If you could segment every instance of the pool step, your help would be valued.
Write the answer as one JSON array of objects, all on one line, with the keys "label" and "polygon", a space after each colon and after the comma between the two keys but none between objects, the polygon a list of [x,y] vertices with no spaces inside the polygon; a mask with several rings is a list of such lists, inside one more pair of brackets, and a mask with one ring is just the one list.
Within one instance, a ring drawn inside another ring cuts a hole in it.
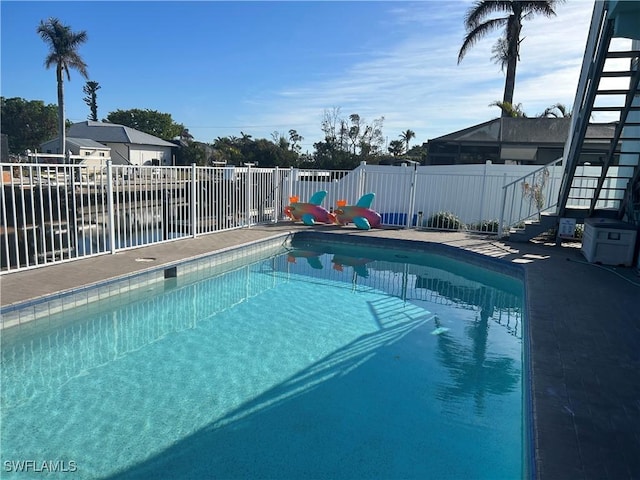
[{"label": "pool step", "polygon": [[546,213],[540,214],[540,220],[538,221],[525,222],[524,228],[520,229],[512,229],[509,234],[509,240],[513,242],[527,242],[545,232],[556,227],[558,218],[556,214]]}]

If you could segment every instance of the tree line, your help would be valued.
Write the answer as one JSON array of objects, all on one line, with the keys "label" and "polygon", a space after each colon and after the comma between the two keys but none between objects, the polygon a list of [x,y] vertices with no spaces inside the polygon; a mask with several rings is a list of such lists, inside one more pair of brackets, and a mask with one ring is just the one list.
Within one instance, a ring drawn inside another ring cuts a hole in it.
[{"label": "tree line", "polygon": [[[382,134],[383,117],[368,123],[357,113],[343,118],[338,107],[324,112],[324,118],[320,126],[324,134],[324,140],[315,143],[313,152],[302,152],[301,143],[304,138],[294,129],[284,132],[273,131],[271,139],[255,138],[241,131],[239,136],[216,137],[212,142],[196,142],[186,126],[175,121],[170,114],[148,109],[117,110],[108,114],[102,121],[126,126],[176,144],[176,164],[181,165],[221,165],[242,165],[246,163],[267,167],[290,167],[336,169],[352,169],[363,161],[372,164],[388,162],[391,158],[408,156],[418,161],[422,160],[425,154],[422,147],[409,148],[409,141],[416,135],[410,128],[402,134],[399,140],[390,142],[388,149],[384,151],[384,140]],[[8,136],[9,154],[22,155],[26,150],[37,151],[42,143],[56,137],[58,133],[59,108],[54,104],[46,104],[42,101],[0,97],[0,109],[1,131]],[[85,90],[90,108],[89,120],[97,120],[97,107],[89,104],[96,101],[97,82],[93,82],[92,95]],[[67,120],[64,127],[69,128],[71,122]]]}]

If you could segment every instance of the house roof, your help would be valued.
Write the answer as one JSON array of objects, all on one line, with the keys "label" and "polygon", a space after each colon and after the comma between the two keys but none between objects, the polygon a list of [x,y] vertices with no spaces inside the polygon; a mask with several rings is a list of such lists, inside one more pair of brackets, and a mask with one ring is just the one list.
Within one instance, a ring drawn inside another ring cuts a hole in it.
[{"label": "house roof", "polygon": [[452,141],[467,141],[471,142],[475,141],[482,142],[494,142],[498,141],[500,124],[499,119],[495,119],[470,127],[429,140],[429,142],[434,141],[439,141],[443,142]]},{"label": "house roof", "polygon": [[501,141],[509,143],[562,144],[566,142],[571,122],[571,118],[501,118],[502,122]]},{"label": "house roof", "polygon": [[85,138],[67,137],[66,140],[67,145],[71,144],[76,146],[80,148],[95,149],[106,150],[110,150],[110,147],[106,146],[103,144],[91,139]]},{"label": "house roof", "polygon": [[[66,146],[65,151],[69,149],[70,145],[79,148],[100,150],[109,151],[110,147],[91,139],[86,138],[66,137]],[[49,144],[58,148],[59,141],[59,137],[55,138],[42,143],[41,146],[45,150]]]},{"label": "house roof", "polygon": [[[495,119],[430,140],[430,141],[445,142],[512,143],[525,144],[564,144],[567,139],[571,123],[571,118],[548,118],[506,117]],[[589,125],[586,134],[587,139],[601,139],[608,140],[613,137],[615,125]]]},{"label": "house roof", "polygon": [[114,124],[95,121],[84,121],[72,125],[68,130],[67,134],[71,137],[76,137],[89,138],[101,143],[122,143],[159,146],[168,147],[176,147],[176,145],[154,136],[123,125]]}]

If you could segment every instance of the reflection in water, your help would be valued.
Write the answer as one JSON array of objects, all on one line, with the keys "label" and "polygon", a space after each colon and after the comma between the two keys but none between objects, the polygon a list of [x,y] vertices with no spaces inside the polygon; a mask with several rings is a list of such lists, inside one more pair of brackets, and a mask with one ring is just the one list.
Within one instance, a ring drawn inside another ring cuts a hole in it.
[{"label": "reflection in water", "polygon": [[[438,336],[438,359],[450,372],[450,381],[442,385],[436,396],[446,404],[454,399],[473,398],[477,413],[482,413],[485,406],[485,397],[489,394],[498,395],[514,391],[519,385],[521,373],[518,363],[510,356],[501,356],[487,351],[490,327],[504,329],[509,335],[521,339],[522,300],[521,296],[482,284],[447,271],[427,266],[401,264],[334,254],[331,261],[335,267],[324,275],[330,276],[344,273],[344,265],[352,266],[354,270],[353,282],[359,281],[358,286],[363,287],[368,286],[382,289],[409,302],[423,301],[475,312],[475,319],[464,328],[469,342],[451,333],[442,323],[442,319],[436,316],[432,333]],[[329,254],[318,257],[318,261],[328,262]]]},{"label": "reflection in water", "polygon": [[442,364],[450,371],[452,383],[441,385],[437,396],[446,404],[453,399],[472,397],[474,401],[476,412],[481,414],[485,407],[485,398],[487,394],[499,395],[515,391],[519,384],[521,373],[513,358],[487,353],[487,344],[489,328],[488,316],[481,314],[479,319],[466,328],[466,332],[470,340],[470,345],[462,342],[445,333],[438,336],[438,357]]},{"label": "reflection in water", "polygon": [[364,278],[368,278],[369,274],[368,270],[366,266],[367,264],[372,262],[372,260],[364,258],[346,256],[344,255],[334,255],[332,259],[333,269],[340,272],[343,272],[345,266],[349,266],[353,268],[354,273],[360,277]]},{"label": "reflection in water", "polygon": [[322,269],[323,267],[319,257],[323,252],[319,252],[300,250],[293,250],[288,253],[287,259],[289,263],[296,263],[297,258],[306,258],[307,262],[311,268],[316,269]]},{"label": "reflection in water", "polygon": [[[290,265],[291,271],[309,276],[340,281],[344,281],[345,275],[349,275],[348,280],[360,289],[373,288],[385,291],[406,301],[421,301],[477,312],[486,321],[499,324],[512,336],[521,339],[522,300],[520,292],[507,291],[499,287],[493,287],[472,279],[436,267],[360,257],[345,255],[341,253],[323,253],[321,245],[313,245],[313,250],[305,249],[293,249],[289,251],[289,263],[296,263],[295,259],[299,257],[313,258],[312,269],[324,271],[312,273],[304,264]],[[367,251],[368,256],[376,258],[372,252]]]}]

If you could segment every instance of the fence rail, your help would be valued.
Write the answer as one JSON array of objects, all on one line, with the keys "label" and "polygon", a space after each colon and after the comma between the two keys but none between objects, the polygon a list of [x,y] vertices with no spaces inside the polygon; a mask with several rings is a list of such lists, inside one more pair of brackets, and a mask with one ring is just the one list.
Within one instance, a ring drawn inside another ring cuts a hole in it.
[{"label": "fence rail", "polygon": [[[374,192],[376,196],[372,208],[381,214],[383,225],[401,228],[467,229],[471,231],[497,234],[499,227],[514,222],[522,213],[513,206],[525,202],[516,185],[526,175],[536,171],[536,167],[510,165],[403,166],[361,165],[351,171],[335,171],[224,166],[218,167],[179,166],[171,167],[116,165],[101,157],[64,157],[64,163],[38,163],[32,154],[30,163],[2,163],[2,189],[0,196],[2,274],[90,256],[114,253],[121,250],[216,232],[288,220],[284,213],[290,197],[296,196],[305,201],[318,190],[327,190],[324,207],[331,211],[341,199],[353,204],[365,193]],[[503,192],[509,185],[513,186],[505,208]],[[551,167],[553,179],[562,174],[559,167]]]}]

